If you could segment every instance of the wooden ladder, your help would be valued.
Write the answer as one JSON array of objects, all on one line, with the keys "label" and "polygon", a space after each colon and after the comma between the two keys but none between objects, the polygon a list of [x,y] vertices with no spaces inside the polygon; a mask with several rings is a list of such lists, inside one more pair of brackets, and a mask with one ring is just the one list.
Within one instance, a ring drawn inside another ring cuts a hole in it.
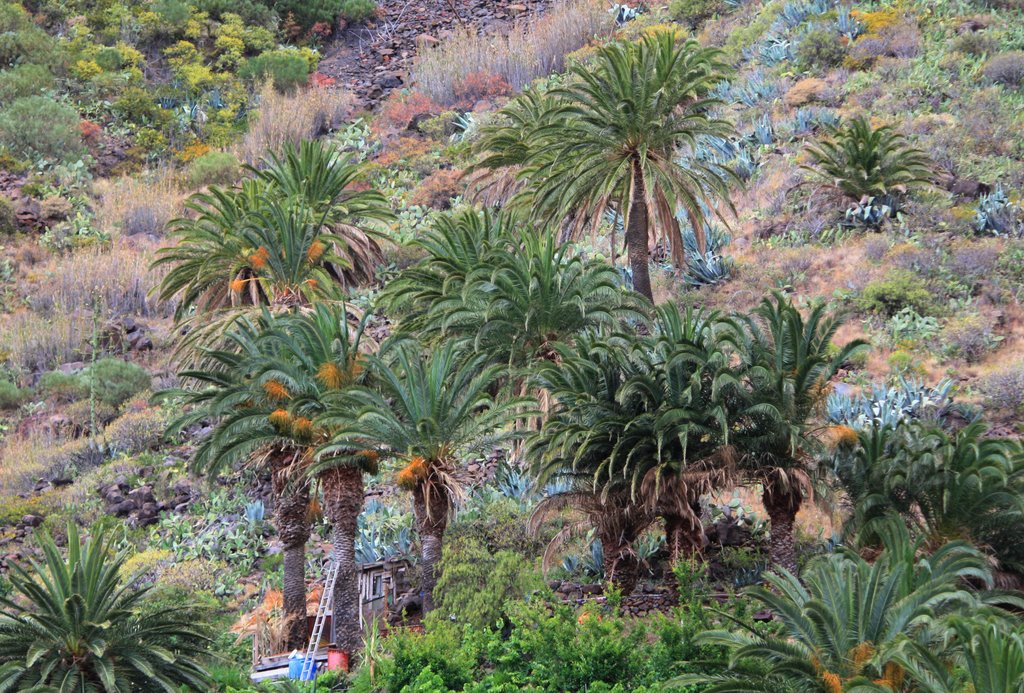
[{"label": "wooden ladder", "polygon": [[338,577],[339,565],[332,557],[329,564],[328,571],[326,575],[324,589],[319,604],[302,668],[300,677],[300,681],[311,680],[315,664],[315,657],[325,626],[327,615],[333,608],[333,600],[334,588]]}]

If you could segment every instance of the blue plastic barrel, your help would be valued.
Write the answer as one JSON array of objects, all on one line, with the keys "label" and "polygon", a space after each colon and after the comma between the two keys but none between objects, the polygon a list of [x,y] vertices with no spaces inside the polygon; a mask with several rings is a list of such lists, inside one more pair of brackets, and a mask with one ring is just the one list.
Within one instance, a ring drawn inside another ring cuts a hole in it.
[{"label": "blue plastic barrel", "polygon": [[296,680],[301,678],[304,658],[294,652],[289,658],[288,665],[288,671],[287,675],[289,679]]}]

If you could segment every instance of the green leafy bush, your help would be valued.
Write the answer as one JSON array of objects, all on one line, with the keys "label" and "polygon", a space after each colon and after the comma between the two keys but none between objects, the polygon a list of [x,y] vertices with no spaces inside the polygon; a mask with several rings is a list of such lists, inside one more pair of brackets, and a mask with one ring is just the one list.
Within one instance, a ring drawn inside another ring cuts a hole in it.
[{"label": "green leafy bush", "polygon": [[61,402],[72,402],[88,396],[88,387],[80,374],[66,373],[59,371],[52,371],[43,374],[37,384],[37,390],[40,395]]},{"label": "green leafy bush", "polygon": [[108,425],[104,431],[104,436],[108,445],[108,449],[111,454],[123,454],[132,455],[156,448],[161,440],[168,422],[168,417],[158,408],[146,408],[139,411],[131,411],[116,419]]},{"label": "green leafy bush", "polygon": [[0,112],[0,144],[16,155],[26,158],[42,157],[59,160],[73,160],[79,158],[85,153],[79,127],[80,117],[75,109],[45,96],[30,96],[17,99]]},{"label": "green leafy bush", "polygon": [[478,629],[494,627],[503,616],[502,607],[507,600],[521,598],[543,587],[543,581],[529,561],[521,554],[506,550],[491,553],[480,540],[465,538],[460,541],[448,542],[440,567],[441,577],[438,581],[434,594],[439,612],[459,623],[467,623]]},{"label": "green leafy bush", "polygon": [[802,38],[797,48],[796,55],[800,67],[805,70],[815,69],[826,69],[836,67],[842,64],[847,54],[846,46],[840,41],[831,29],[817,27],[806,33]]},{"label": "green leafy bush", "polygon": [[339,13],[341,17],[350,22],[358,22],[367,20],[375,15],[377,8],[376,0],[342,0]]},{"label": "green leafy bush", "polygon": [[60,50],[55,40],[44,31],[35,25],[27,11],[19,3],[0,3],[0,65],[31,64],[53,65],[59,62]]},{"label": "green leafy bush", "polygon": [[211,151],[199,157],[192,162],[189,171],[189,179],[192,185],[197,187],[208,185],[229,185],[235,181],[239,174],[239,163],[236,157],[229,152]]},{"label": "green leafy bush", "polygon": [[674,17],[692,28],[696,28],[705,20],[711,18],[725,9],[725,3],[721,0],[672,0],[669,6],[669,12]]},{"label": "green leafy bush", "polygon": [[42,65],[24,64],[0,71],[0,104],[8,104],[19,98],[41,94],[53,86],[53,77],[49,69]]},{"label": "green leafy bush", "polygon": [[0,235],[9,235],[14,233],[18,230],[16,217],[13,205],[5,196],[0,196]]},{"label": "green leafy bush", "polygon": [[98,400],[114,407],[118,407],[133,396],[149,388],[152,380],[148,372],[139,366],[116,358],[104,358],[89,366],[82,374],[83,382],[87,388],[93,388]]},{"label": "green leafy bush", "polygon": [[19,388],[16,384],[6,380],[0,380],[0,409],[11,409],[15,408],[21,404],[25,397],[25,392]]},{"label": "green leafy bush", "polygon": [[239,71],[239,75],[245,79],[256,81],[271,80],[277,89],[282,92],[288,93],[307,83],[310,70],[309,62],[299,51],[282,49],[262,53],[248,60]]},{"label": "green leafy bush", "polygon": [[936,309],[931,292],[923,279],[912,272],[905,270],[895,270],[884,278],[869,283],[863,290],[858,300],[858,306],[862,311],[880,314],[890,318],[909,306],[919,315],[930,315],[935,313]]}]

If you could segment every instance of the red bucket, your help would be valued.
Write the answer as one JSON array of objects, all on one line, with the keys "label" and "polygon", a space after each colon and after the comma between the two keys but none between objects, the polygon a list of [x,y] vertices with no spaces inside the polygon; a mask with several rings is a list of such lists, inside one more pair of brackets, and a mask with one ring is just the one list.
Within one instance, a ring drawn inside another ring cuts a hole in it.
[{"label": "red bucket", "polygon": [[336,648],[330,647],[327,652],[327,670],[332,671],[341,670],[348,673],[350,666],[350,653]]}]

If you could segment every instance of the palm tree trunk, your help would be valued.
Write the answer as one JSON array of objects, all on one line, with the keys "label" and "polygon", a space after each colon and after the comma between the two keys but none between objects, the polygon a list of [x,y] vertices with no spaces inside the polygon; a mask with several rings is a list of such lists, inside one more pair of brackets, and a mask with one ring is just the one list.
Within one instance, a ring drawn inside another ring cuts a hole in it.
[{"label": "palm tree trunk", "polygon": [[294,485],[280,479],[284,474],[275,473],[276,510],[275,517],[278,533],[283,545],[283,606],[286,623],[285,649],[291,650],[304,648],[308,637],[307,623],[305,568],[305,546],[310,534],[310,528],[308,520],[309,486],[305,480],[298,480]]},{"label": "palm tree trunk", "polygon": [[628,257],[632,273],[634,290],[653,302],[653,292],[651,284],[649,268],[649,217],[646,200],[646,188],[639,162],[633,162],[633,187],[627,215],[628,223],[625,232]]},{"label": "palm tree trunk", "polygon": [[775,488],[770,483],[764,487],[762,499],[766,512],[770,520],[769,556],[773,565],[785,568],[795,575],[798,572],[794,540],[794,528],[796,516],[802,504],[802,494],[798,491]]},{"label": "palm tree trunk", "polygon": [[640,567],[639,561],[628,544],[623,543],[618,537],[600,537],[602,547],[605,579],[611,581],[621,592],[624,597],[633,592],[639,579]]},{"label": "palm tree trunk", "polygon": [[324,509],[332,527],[332,559],[338,567],[338,574],[333,593],[333,608],[332,617],[333,641],[340,650],[352,653],[358,650],[362,642],[362,631],[360,627],[358,574],[354,547],[358,518],[364,503],[363,470],[353,466],[342,466],[330,469],[321,474],[324,496]]},{"label": "palm tree trunk", "polygon": [[423,602],[423,614],[433,609],[433,593],[438,579],[443,546],[443,536],[446,529],[450,508],[448,496],[443,493],[433,493],[428,502],[426,485],[421,482],[413,490],[414,500],[413,506],[420,543],[420,584]]},{"label": "palm tree trunk", "polygon": [[702,528],[694,527],[694,523],[689,519],[673,513],[667,513],[663,515],[664,520],[666,541],[672,563],[694,555],[703,549],[705,540]]}]

